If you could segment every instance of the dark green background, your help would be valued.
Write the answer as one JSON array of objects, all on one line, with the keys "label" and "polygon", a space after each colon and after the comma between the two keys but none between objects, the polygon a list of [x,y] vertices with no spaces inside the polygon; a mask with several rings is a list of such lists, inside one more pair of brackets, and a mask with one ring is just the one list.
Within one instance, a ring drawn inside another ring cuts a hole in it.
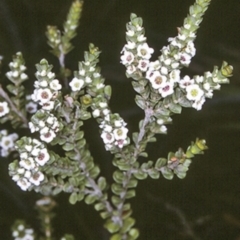
[{"label": "dark green background", "polygon": [[[142,240],[173,239],[219,239],[240,240],[240,107],[240,4],[239,0],[213,0],[205,16],[197,37],[196,43],[197,53],[188,69],[184,69],[182,73],[192,75],[201,74],[205,71],[211,71],[214,65],[220,66],[224,59],[234,66],[234,74],[230,85],[223,86],[221,92],[215,92],[214,98],[206,102],[201,112],[193,109],[184,109],[183,114],[174,116],[173,125],[168,126],[168,135],[158,137],[158,142],[149,146],[150,158],[165,157],[169,151],[175,151],[180,146],[185,149],[195,137],[206,138],[209,148],[205,155],[196,157],[191,166],[186,178],[182,180],[175,178],[171,181],[166,180],[162,177],[158,180],[147,180],[140,182],[137,188],[137,197],[131,201],[133,208],[133,215],[137,221],[136,225],[140,230]],[[92,42],[102,50],[100,65],[107,84],[113,85],[113,96],[111,102],[112,110],[121,114],[128,123],[130,132],[136,131],[138,122],[143,115],[134,102],[134,92],[131,87],[131,81],[125,77],[125,69],[119,62],[119,54],[125,43],[125,25],[132,11],[143,18],[149,45],[155,49],[155,58],[162,47],[167,44],[167,39],[176,35],[176,27],[181,26],[183,21],[193,0],[86,0],[80,26],[77,37],[73,41],[75,48],[66,58],[66,65],[73,70],[77,70],[77,62],[83,59],[83,51],[87,50],[88,43]],[[15,51],[22,51],[27,63],[30,81],[34,81],[35,64],[43,58],[47,58],[51,64],[55,65],[54,71],[58,72],[58,62],[49,52],[49,48],[46,43],[45,32],[46,25],[57,25],[61,27],[71,3],[71,0],[0,0],[0,54],[4,56],[2,72],[6,72],[8,63]],[[22,192],[9,177],[7,171],[9,160],[1,159],[0,164],[0,239],[6,240],[10,239],[10,227],[16,217],[25,219],[37,230],[38,224],[36,213],[33,207],[35,200],[39,197],[36,193]],[[57,197],[58,205],[56,209],[57,213],[54,224],[57,239],[65,233],[73,233],[77,239],[96,240],[108,239],[108,234],[102,227],[102,221],[93,208],[82,203],[72,206],[68,204],[67,195],[62,194]],[[111,156],[105,152],[98,133],[98,127],[94,121],[90,121],[85,128],[92,152],[104,175],[112,182],[111,175],[114,169],[111,163]],[[194,232],[195,238],[188,235],[185,220]]]}]

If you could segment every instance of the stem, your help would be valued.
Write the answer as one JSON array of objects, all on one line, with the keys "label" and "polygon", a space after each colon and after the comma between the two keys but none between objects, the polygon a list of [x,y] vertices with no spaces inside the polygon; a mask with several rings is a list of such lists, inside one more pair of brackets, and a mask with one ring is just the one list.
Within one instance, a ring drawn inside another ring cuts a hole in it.
[{"label": "stem", "polygon": [[9,97],[7,93],[3,90],[2,86],[0,84],[0,96],[6,100],[10,106],[12,111],[20,118],[24,125],[24,127],[27,127],[28,125],[28,121],[26,117],[24,116],[20,110],[18,110],[12,101]]},{"label": "stem", "polygon": [[66,71],[65,64],[65,54],[64,54],[62,45],[60,45],[59,48],[60,51],[59,62],[61,69],[62,74],[63,72],[63,82],[66,89],[70,88],[69,87],[68,84],[68,80],[65,76],[65,69]]}]

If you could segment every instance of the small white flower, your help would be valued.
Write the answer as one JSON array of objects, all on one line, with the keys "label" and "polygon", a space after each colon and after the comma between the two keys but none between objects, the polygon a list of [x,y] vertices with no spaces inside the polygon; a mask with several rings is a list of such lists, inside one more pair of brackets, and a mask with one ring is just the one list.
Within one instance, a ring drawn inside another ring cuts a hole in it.
[{"label": "small white flower", "polygon": [[38,123],[39,127],[41,128],[45,127],[46,124],[45,123],[43,120],[40,120]]},{"label": "small white flower", "polygon": [[161,74],[166,75],[168,74],[168,69],[167,68],[163,66],[163,68],[162,66],[160,70]]},{"label": "small white flower", "polygon": [[[23,152],[21,153],[20,154],[20,158],[23,159],[28,159],[28,153],[27,152]],[[30,146],[29,144],[28,146]]]},{"label": "small white flower", "polygon": [[204,79],[203,76],[197,76],[193,79],[195,79],[196,83],[202,83]]},{"label": "small white flower", "polygon": [[79,71],[79,75],[84,76],[85,76],[85,71],[86,70],[82,69],[80,70]]},{"label": "small white flower", "polygon": [[131,37],[134,36],[134,31],[132,30],[128,30],[126,33],[126,35]]},{"label": "small white flower", "polygon": [[160,128],[161,133],[166,133],[167,131],[167,127],[164,125],[163,124]]},{"label": "small white flower", "polygon": [[45,88],[46,89],[39,88],[37,91],[37,97],[36,95],[38,102],[39,100],[41,105],[42,104],[49,102],[53,95],[51,91],[49,90],[51,89]]},{"label": "small white flower", "polygon": [[49,85],[52,90],[57,91],[61,89],[62,87],[60,83],[59,85],[59,80],[55,79],[51,81]]},{"label": "small white flower", "polygon": [[93,117],[96,118],[100,116],[100,110],[99,109],[95,109],[92,113]]},{"label": "small white flower", "polygon": [[103,140],[105,144],[109,144],[113,142],[115,139],[114,140],[114,135],[112,133],[108,132],[102,132],[101,137]]},{"label": "small white flower", "polygon": [[192,57],[195,56],[196,52],[196,49],[193,42],[191,41],[187,43],[186,50],[185,48],[186,53],[190,54]]},{"label": "small white flower", "polygon": [[40,166],[44,166],[46,163],[47,162],[49,161],[50,157],[50,156],[46,148],[42,149],[41,149],[35,159],[35,160]]},{"label": "small white flower", "polygon": [[210,88],[211,87],[209,83],[207,82],[203,84],[203,88],[208,91]]},{"label": "small white flower", "polygon": [[0,102],[0,117],[1,117],[9,113],[10,109],[9,110],[8,103],[6,102]]},{"label": "small white flower", "polygon": [[52,141],[56,136],[55,132],[51,130],[49,130],[49,131],[45,133],[40,135],[40,139],[43,141],[48,143]]},{"label": "small white flower", "polygon": [[152,86],[154,89],[158,89],[163,86],[163,85],[166,81],[167,80],[166,76],[161,75],[159,71],[154,71],[149,78],[150,81]]},{"label": "small white flower", "polygon": [[165,65],[169,66],[171,64],[172,60],[169,58],[165,59],[163,61]]},{"label": "small white flower", "polygon": [[173,62],[172,64],[171,62],[171,66],[174,70],[175,69],[179,67],[179,63],[177,62]]},{"label": "small white flower", "polygon": [[42,108],[43,110],[50,111],[54,109],[54,101],[49,101],[46,103],[42,104]]},{"label": "small white flower", "polygon": [[20,80],[24,80],[28,79],[28,77],[25,73],[21,73],[20,78],[22,79]]},{"label": "small white flower", "polygon": [[53,116],[49,116],[46,121],[48,124],[53,125],[53,124],[55,120],[55,119]]},{"label": "small white flower", "polygon": [[153,48],[150,48],[147,43],[142,43],[144,44],[140,44],[137,48],[137,53],[139,57],[146,59],[150,59],[153,52],[154,52]]},{"label": "small white flower", "polygon": [[113,129],[111,125],[105,125],[103,130],[107,132],[112,132],[112,128]]},{"label": "small white flower", "polygon": [[160,62],[161,61],[157,60],[153,62],[150,62],[149,65],[149,72],[150,70],[153,71],[159,70],[161,65],[160,66]]},{"label": "small white flower", "polygon": [[19,163],[19,165],[27,170],[31,170],[35,168],[35,164],[33,158],[29,157],[28,159],[21,160]]},{"label": "small white flower", "polygon": [[1,139],[0,146],[1,148],[6,150],[11,149],[14,147],[14,142],[11,136],[9,135],[7,136],[3,136]]},{"label": "small white flower", "polygon": [[86,83],[91,83],[92,81],[92,80],[88,75],[85,79]]},{"label": "small white flower", "polygon": [[103,113],[105,116],[109,114],[110,112],[110,110],[109,109],[105,109],[104,108]]},{"label": "small white flower", "polygon": [[169,74],[170,80],[171,81],[175,83],[175,82],[179,82],[180,80],[180,70],[174,70]]},{"label": "small white flower", "polygon": [[121,57],[121,62],[123,65],[130,64],[134,61],[134,57],[133,53],[128,51],[124,51],[124,53]]},{"label": "small white flower", "polygon": [[48,86],[48,82],[45,80],[40,81],[38,82],[39,86],[44,88]]},{"label": "small white flower", "polygon": [[31,152],[33,148],[32,145],[25,145],[24,148],[29,152]]},{"label": "small white flower", "polygon": [[149,64],[149,60],[140,60],[137,67],[142,71],[144,72],[147,71],[148,66]]},{"label": "small white flower", "polygon": [[39,186],[40,185],[40,181],[41,183],[44,179],[44,176],[42,172],[38,171],[39,172],[34,172],[29,180],[29,181],[35,185],[35,186]]},{"label": "small white flower", "polygon": [[55,78],[55,74],[53,72],[49,72],[47,75],[48,78],[51,79]]},{"label": "small white flower", "polygon": [[80,91],[83,85],[84,85],[84,81],[81,79],[79,79],[77,78],[75,76],[69,84],[71,88],[72,91]]},{"label": "small white flower", "polygon": [[129,40],[125,46],[125,48],[130,49],[134,49],[136,47],[136,43],[135,42],[131,42]]},{"label": "small white flower", "polygon": [[205,98],[203,97],[199,100],[194,102],[192,106],[194,108],[199,111],[200,110],[202,109],[202,106],[205,101]]},{"label": "small white flower", "polygon": [[43,77],[47,75],[47,74],[46,70],[42,70],[40,73],[41,76]]},{"label": "small white flower", "polygon": [[24,176],[27,180],[28,179],[31,177],[31,172],[27,170],[26,170],[24,174]]},{"label": "small white flower", "polygon": [[173,82],[165,82],[161,87],[160,89],[159,87],[159,92],[163,98],[164,98],[169,95],[171,95],[174,91],[174,86]]},{"label": "small white flower", "polygon": [[124,140],[128,137],[127,136],[128,129],[124,127],[120,127],[122,128],[114,129],[113,132],[114,136],[116,140]]},{"label": "small white flower", "polygon": [[38,155],[40,151],[40,149],[35,147],[32,151],[31,154],[33,156],[38,156]]},{"label": "small white flower", "polygon": [[28,125],[31,132],[32,133],[39,130],[39,128],[35,126],[32,122],[29,122]]},{"label": "small white flower", "polygon": [[199,101],[202,97],[204,94],[203,90],[201,89],[200,89],[199,85],[195,84],[193,84],[186,87],[187,96],[186,94],[186,96],[188,100]]},{"label": "small white flower", "polygon": [[184,41],[186,40],[186,35],[182,34],[178,34],[178,39]]},{"label": "small white flower", "polygon": [[24,191],[26,191],[31,185],[27,179],[26,178],[22,178],[17,181],[17,185]]},{"label": "small white flower", "polygon": [[184,89],[188,86],[194,84],[194,80],[190,79],[191,78],[187,75],[185,76],[184,77],[184,78],[179,81],[179,85],[181,89],[182,87]]},{"label": "small white flower", "polygon": [[26,111],[32,114],[36,112],[37,110],[37,104],[33,102],[28,102],[26,105]]},{"label": "small white flower", "polygon": [[107,103],[105,102],[100,102],[99,104],[100,108],[106,108],[107,107]]},{"label": "small white flower", "polygon": [[115,127],[121,127],[123,122],[122,120],[115,120],[114,123]]},{"label": "small white flower", "polygon": [[137,39],[138,42],[142,42],[146,40],[146,37],[142,34],[138,36]]},{"label": "small white flower", "polygon": [[130,75],[134,73],[136,71],[136,67],[134,65],[131,65],[127,66],[127,68],[126,73]]},{"label": "small white flower", "polygon": [[191,61],[191,56],[190,55],[186,53],[182,53],[180,56],[180,63],[185,65],[189,65]]}]

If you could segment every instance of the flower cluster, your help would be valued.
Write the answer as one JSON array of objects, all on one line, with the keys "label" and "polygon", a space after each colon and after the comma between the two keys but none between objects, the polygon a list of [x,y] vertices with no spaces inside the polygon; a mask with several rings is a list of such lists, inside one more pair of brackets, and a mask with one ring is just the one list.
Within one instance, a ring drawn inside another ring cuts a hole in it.
[{"label": "flower cluster", "polygon": [[117,114],[110,114],[105,117],[103,121],[101,122],[100,127],[102,130],[101,137],[104,141],[106,150],[111,150],[115,146],[122,148],[129,143],[129,140],[127,136],[128,130],[125,126],[126,126],[126,124],[122,118]]},{"label": "flower cluster", "polygon": [[35,89],[33,94],[32,95],[32,100],[37,103],[41,105],[43,110],[50,111],[54,109],[54,104],[57,97],[62,86],[59,82],[59,80],[55,79],[55,75],[52,71],[51,73],[51,69],[47,68],[46,60],[42,60],[38,66],[37,64],[38,71],[36,72],[36,76],[38,80],[34,82],[34,85]]},{"label": "flower cluster", "polygon": [[40,167],[44,166],[50,159],[50,156],[48,152],[43,143],[35,139],[24,137],[17,141],[15,147],[19,153],[20,157],[19,163],[16,167],[15,163],[10,164],[10,174],[12,178],[17,184],[21,189],[25,191],[35,186],[39,186],[44,179],[44,174],[40,171]]},{"label": "flower cluster", "polygon": [[32,228],[28,228],[25,223],[24,221],[18,220],[16,220],[12,228],[12,236],[14,239],[15,240],[34,240],[34,230]]},{"label": "flower cluster", "polygon": [[18,134],[14,133],[10,134],[8,134],[7,130],[1,130],[0,133],[0,139],[1,155],[3,157],[7,157],[10,153],[14,151],[15,149],[14,145],[16,140],[18,139]]},{"label": "flower cluster", "polygon": [[22,82],[28,79],[28,77],[24,71],[26,70],[26,66],[25,65],[21,63],[22,59],[21,53],[17,53],[15,58],[14,61],[9,63],[9,67],[11,71],[10,71],[6,73],[6,77],[12,82],[14,83],[19,81]]},{"label": "flower cluster", "polygon": [[31,121],[30,123],[29,121],[29,126],[30,130],[32,133],[38,131],[40,134],[40,139],[45,142],[49,143],[50,142],[56,137],[56,133],[62,128],[62,125],[55,116],[51,113],[47,112],[42,109],[40,109],[32,116]]},{"label": "flower cluster", "polygon": [[8,104],[5,100],[4,102],[0,102],[0,117],[2,117],[9,113],[10,111]]}]

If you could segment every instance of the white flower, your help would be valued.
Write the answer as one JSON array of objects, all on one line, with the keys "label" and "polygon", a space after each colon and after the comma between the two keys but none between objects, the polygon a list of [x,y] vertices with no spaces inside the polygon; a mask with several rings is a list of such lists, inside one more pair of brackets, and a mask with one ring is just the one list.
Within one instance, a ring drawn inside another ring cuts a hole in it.
[{"label": "white flower", "polygon": [[182,53],[180,56],[180,63],[185,65],[189,65],[191,61],[191,57],[192,58],[189,54],[185,53]]},{"label": "white flower", "polygon": [[53,72],[49,72],[47,75],[48,78],[50,79],[55,78],[55,74]]},{"label": "white flower", "polygon": [[39,81],[38,84],[39,86],[44,87],[44,88],[48,86],[48,82],[45,80],[41,80],[43,81]]},{"label": "white flower", "polygon": [[31,185],[27,179],[25,178],[21,178],[17,181],[17,185],[24,191],[26,191]]},{"label": "white flower", "polygon": [[4,136],[1,138],[0,147],[1,147],[6,150],[11,149],[14,147],[14,142],[11,136],[12,135],[7,135],[9,136]]},{"label": "white flower", "polygon": [[167,127],[164,125],[163,124],[160,128],[161,133],[166,133],[167,131]]},{"label": "white flower", "polygon": [[146,59],[150,59],[152,54],[154,51],[153,49],[149,47],[147,43],[142,43],[144,44],[140,44],[137,48],[137,53],[139,57]]},{"label": "white flower", "polygon": [[109,144],[113,142],[115,139],[114,140],[114,135],[112,133],[108,132],[102,132],[101,137],[103,140],[105,144]]},{"label": "white flower", "polygon": [[150,62],[149,65],[149,70],[155,71],[159,69],[160,69],[160,65],[161,67],[160,62],[161,61],[157,60],[153,62]]},{"label": "white flower", "polygon": [[20,80],[24,80],[28,79],[28,77],[25,73],[21,73],[20,78],[22,79]]},{"label": "white flower", "polygon": [[39,186],[41,181],[45,180],[44,179],[44,176],[42,172],[38,171],[39,172],[34,172],[29,180],[30,182],[37,186]]},{"label": "white flower", "polygon": [[203,103],[205,102],[205,98],[203,97],[199,100],[194,102],[192,106],[194,108],[197,110],[201,110],[202,108]]},{"label": "white flower", "polygon": [[186,94],[186,96],[188,100],[199,101],[204,94],[203,90],[201,89],[200,89],[199,85],[195,84],[193,84],[186,87],[187,96]]},{"label": "white flower", "polygon": [[131,37],[134,36],[134,31],[132,30],[128,30],[126,33],[126,35]]},{"label": "white flower", "polygon": [[62,87],[60,83],[59,85],[59,80],[55,79],[51,81],[49,85],[51,89],[57,91],[61,89]]},{"label": "white flower", "polygon": [[26,170],[24,174],[24,176],[27,180],[28,179],[31,177],[31,172],[27,170]]},{"label": "white flower", "polygon": [[100,102],[99,104],[100,108],[106,108],[107,107],[107,103],[105,102]]},{"label": "white flower", "polygon": [[92,80],[88,75],[85,79],[86,83],[91,83],[92,81]]},{"label": "white flower", "polygon": [[134,65],[131,65],[127,66],[127,68],[126,73],[130,75],[134,73],[136,71],[136,67]]},{"label": "white flower", "polygon": [[9,113],[10,109],[9,110],[8,103],[6,102],[0,102],[0,117],[1,117]]},{"label": "white flower", "polygon": [[133,53],[128,51],[124,51],[124,53],[121,57],[121,62],[123,65],[130,64],[134,61],[134,57]]},{"label": "white flower", "polygon": [[35,168],[35,164],[33,158],[29,157],[28,159],[21,160],[19,163],[19,165],[27,170],[30,170]]},{"label": "white flower", "polygon": [[137,67],[142,71],[145,72],[147,69],[149,64],[149,60],[140,60]]},{"label": "white flower", "polygon": [[105,109],[104,108],[103,113],[105,116],[109,114],[110,112],[110,110],[109,109]]},{"label": "white flower", "polygon": [[112,130],[113,129],[111,125],[105,125],[103,129],[103,130],[107,132],[111,132]]},{"label": "white flower", "polygon": [[165,82],[161,87],[160,89],[159,87],[159,92],[163,98],[164,98],[169,95],[171,95],[174,91],[174,87],[173,89],[174,85],[173,82]]},{"label": "white flower", "polygon": [[43,141],[48,143],[52,141],[56,136],[55,132],[51,130],[50,130],[45,133],[41,133],[40,131],[41,136],[40,134],[40,139]]},{"label": "white flower", "polygon": [[166,75],[168,74],[168,69],[167,68],[163,66],[163,68],[162,66],[160,70],[161,74]]},{"label": "white flower", "polygon": [[32,133],[39,130],[39,128],[35,126],[32,122],[29,122],[28,125],[31,132]]},{"label": "white flower", "polygon": [[172,64],[171,62],[171,66],[174,70],[175,69],[179,67],[179,63],[177,62],[173,62]]},{"label": "white flower", "polygon": [[86,70],[82,69],[80,70],[79,71],[79,75],[84,76],[85,76],[85,71]]},{"label": "white flower", "polygon": [[36,112],[37,110],[37,104],[33,102],[28,102],[26,105],[26,111],[32,114]]},{"label": "white flower", "polygon": [[180,70],[174,70],[169,74],[170,80],[171,81],[175,83],[175,82],[179,82],[180,80]]},{"label": "white flower", "polygon": [[196,49],[193,42],[191,41],[187,43],[186,50],[185,48],[186,53],[189,53],[192,57],[195,56],[196,52]]},{"label": "white flower", "polygon": [[39,102],[40,100],[40,104],[43,104],[49,102],[53,95],[51,91],[49,90],[51,89],[45,88],[46,89],[39,88],[37,91],[37,95],[36,97]]},{"label": "white flower", "polygon": [[50,156],[46,148],[42,149],[38,152],[38,154],[35,159],[35,160],[40,166],[44,166],[46,163],[47,162],[49,161],[50,157]]},{"label": "white flower", "polygon": [[138,42],[142,42],[146,40],[146,37],[142,34],[138,36],[137,39]]},{"label": "white flower", "polygon": [[115,145],[116,145],[120,148],[124,148],[122,147],[128,143],[128,142],[125,138],[124,140],[122,139],[115,141]]},{"label": "white flower", "polygon": [[114,129],[113,132],[114,136],[116,140],[124,140],[128,137],[127,136],[128,129],[124,127],[120,127],[122,128]]},{"label": "white flower", "polygon": [[129,40],[125,46],[125,48],[130,49],[134,49],[136,47],[136,43],[135,42],[131,42]]},{"label": "white flower", "polygon": [[46,103],[42,104],[42,109],[48,111],[52,111],[50,110],[54,109],[54,101],[49,101]]},{"label": "white flower", "polygon": [[204,79],[203,76],[197,76],[193,79],[198,83],[202,83]]},{"label": "white flower", "polygon": [[150,83],[151,81],[152,86],[154,89],[158,89],[163,86],[163,85],[166,81],[167,80],[166,76],[161,75],[159,71],[154,71],[152,75],[149,77]]},{"label": "white flower", "polygon": [[92,113],[93,117],[96,118],[100,116],[100,110],[99,109],[95,109]]},{"label": "white flower", "polygon": [[72,91],[80,91],[83,85],[84,85],[84,81],[81,79],[79,79],[77,78],[75,76],[69,84],[71,88]]},{"label": "white flower", "polygon": [[187,75],[185,76],[184,77],[184,78],[179,81],[179,85],[181,89],[182,87],[184,89],[188,86],[194,84],[194,80],[190,79],[191,78]]}]

